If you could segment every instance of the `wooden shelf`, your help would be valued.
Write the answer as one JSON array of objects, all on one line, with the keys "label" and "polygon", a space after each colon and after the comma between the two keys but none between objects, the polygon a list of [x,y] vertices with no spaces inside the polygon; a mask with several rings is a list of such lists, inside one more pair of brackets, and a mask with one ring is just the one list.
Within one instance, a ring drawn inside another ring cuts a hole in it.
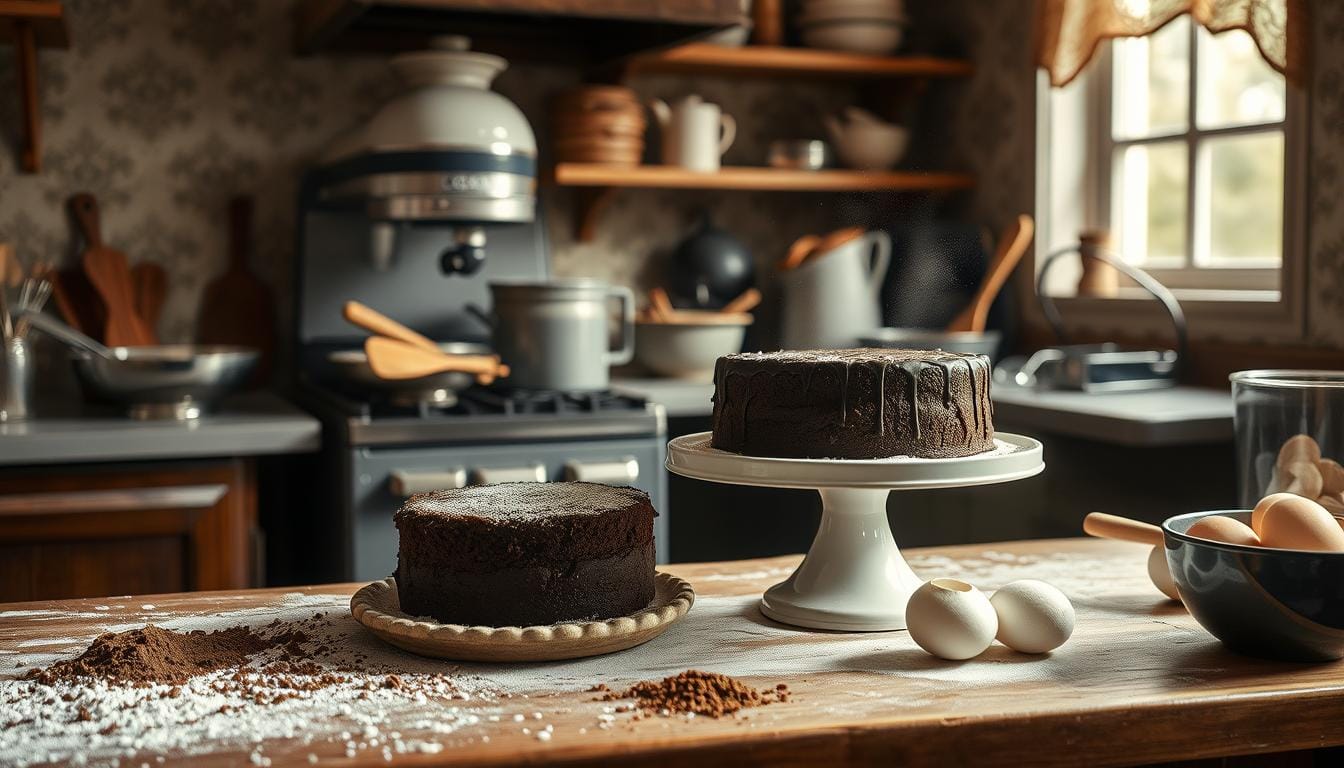
[{"label": "wooden shelf", "polygon": [[596,222],[616,188],[721,190],[740,191],[860,192],[887,191],[953,191],[974,187],[975,177],[965,173],[897,171],[874,172],[847,170],[804,171],[756,167],[725,167],[716,172],[696,172],[673,166],[645,165],[635,167],[574,163],[557,163],[552,172],[550,181],[558,186],[576,187],[581,189],[576,212],[576,235],[580,241],[590,241],[596,233]]},{"label": "wooden shelf", "polygon": [[972,65],[964,60],[923,56],[876,56],[806,48],[763,46],[726,47],[703,43],[692,43],[665,50],[634,56],[626,62],[626,73],[668,73],[735,76],[870,79],[948,77],[963,77],[972,74]]},{"label": "wooden shelf", "polygon": [[20,128],[20,166],[26,173],[40,172],[42,151],[37,49],[41,47],[52,48],[69,48],[69,39],[62,2],[58,0],[0,0],[0,43],[14,46],[22,124]]}]

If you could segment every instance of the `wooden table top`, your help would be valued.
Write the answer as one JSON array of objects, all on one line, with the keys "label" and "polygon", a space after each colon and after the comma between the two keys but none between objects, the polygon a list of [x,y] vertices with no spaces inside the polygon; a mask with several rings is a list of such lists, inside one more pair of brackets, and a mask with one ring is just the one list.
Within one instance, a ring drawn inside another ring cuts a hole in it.
[{"label": "wooden table top", "polygon": [[[1300,749],[1344,744],[1344,663],[1305,665],[1251,659],[1227,651],[1176,605],[1154,591],[1145,575],[1146,548],[1124,543],[1072,539],[909,550],[907,557],[921,577],[954,576],[988,590],[1020,578],[1042,578],[1066,591],[1078,611],[1076,632],[1068,644],[1048,656],[1019,655],[997,644],[978,659],[958,663],[941,661],[920,651],[905,632],[855,634],[791,629],[761,617],[754,598],[794,567],[798,557],[666,567],[694,583],[698,602],[685,619],[645,646],[609,656],[550,664],[488,665],[427,662],[388,650],[411,673],[428,669],[479,677],[506,693],[452,702],[453,727],[436,729],[424,709],[402,715],[390,711],[375,732],[433,740],[435,751],[390,755],[392,762],[448,764],[586,763],[617,758],[680,765],[846,763],[1118,765]],[[185,628],[205,619],[260,624],[291,611],[301,618],[322,607],[349,623],[350,643],[379,643],[339,611],[358,584],[319,587],[0,605],[0,691],[27,667],[74,654],[104,629],[134,627],[148,621]],[[638,679],[656,679],[690,668],[729,673],[762,688],[787,682],[794,699],[719,719],[654,716],[636,721],[586,690],[599,681],[615,688]],[[388,755],[361,743],[346,756],[348,731],[361,729],[334,718],[253,747],[223,735],[164,753],[168,762],[299,764],[337,759],[356,764],[381,764]],[[122,765],[158,757],[128,734]],[[21,754],[0,734],[0,764],[31,762]],[[269,706],[302,708],[304,701]]]}]

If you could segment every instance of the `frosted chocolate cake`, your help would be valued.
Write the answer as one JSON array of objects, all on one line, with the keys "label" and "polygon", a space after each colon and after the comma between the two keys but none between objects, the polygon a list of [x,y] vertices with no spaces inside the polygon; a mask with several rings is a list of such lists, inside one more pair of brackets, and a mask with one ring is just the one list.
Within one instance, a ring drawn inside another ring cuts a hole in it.
[{"label": "frosted chocolate cake", "polygon": [[993,449],[992,406],[990,400],[990,362],[986,356],[935,351],[888,349],[856,349],[733,354],[718,359],[714,377],[712,448],[762,457],[866,459],[899,456],[934,458],[964,457]]},{"label": "frosted chocolate cake", "polygon": [[578,483],[509,483],[419,494],[408,499],[393,517],[399,532],[399,564],[395,575],[402,612],[415,616],[430,616],[443,623],[494,626],[524,626],[620,617],[645,608],[654,598],[654,509],[646,492],[634,488]]}]

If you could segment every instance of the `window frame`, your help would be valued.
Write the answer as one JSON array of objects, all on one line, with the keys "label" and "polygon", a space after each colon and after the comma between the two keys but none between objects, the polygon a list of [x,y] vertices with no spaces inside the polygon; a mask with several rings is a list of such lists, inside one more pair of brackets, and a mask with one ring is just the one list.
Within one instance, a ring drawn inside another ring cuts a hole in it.
[{"label": "window frame", "polygon": [[[1192,338],[1208,337],[1298,341],[1305,337],[1305,308],[1308,97],[1303,88],[1291,82],[1285,83],[1284,146],[1283,260],[1277,269],[1193,266],[1194,252],[1187,253],[1187,266],[1173,269],[1144,268],[1176,293],[1186,312]],[[1113,57],[1108,42],[1080,78],[1087,118],[1070,139],[1085,144],[1086,162],[1072,181],[1089,192],[1080,203],[1086,228],[1109,228],[1113,187],[1111,162],[1117,145],[1185,138],[1187,142],[1189,178],[1193,187],[1198,166],[1197,137],[1257,133],[1279,121],[1200,130],[1196,118],[1198,49],[1191,47],[1191,106],[1186,131],[1160,137],[1117,141],[1111,138]],[[1169,325],[1160,309],[1146,311],[1139,305],[1153,305],[1152,300],[1136,289],[1122,288],[1115,297],[1054,296],[1068,326],[1111,332],[1121,329],[1128,335],[1170,334]],[[1047,75],[1038,71],[1036,113],[1036,210],[1040,233],[1033,265],[1037,269],[1052,236],[1052,146],[1059,137],[1052,136],[1052,90]],[[1196,235],[1195,191],[1187,193],[1187,248]],[[1220,279],[1220,287],[1212,288],[1198,278],[1215,271]],[[1036,303],[1034,280],[1029,288],[1032,306]]]}]

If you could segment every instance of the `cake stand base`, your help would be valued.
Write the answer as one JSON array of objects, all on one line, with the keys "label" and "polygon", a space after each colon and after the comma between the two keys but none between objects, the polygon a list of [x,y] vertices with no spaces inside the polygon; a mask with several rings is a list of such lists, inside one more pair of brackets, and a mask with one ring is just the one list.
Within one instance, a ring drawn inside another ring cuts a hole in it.
[{"label": "cake stand base", "polygon": [[896,458],[867,460],[789,459],[744,456],[710,448],[710,432],[679,437],[668,443],[667,469],[677,474],[701,480],[751,486],[814,489],[822,496],[823,510],[817,534],[803,562],[789,578],[767,590],[760,603],[763,614],[776,621],[809,628],[848,631],[878,631],[906,629],[905,608],[910,596],[922,583],[903,558],[888,523],[887,504],[890,491],[973,486],[1012,481],[1036,475],[1044,469],[1041,444],[1029,437],[1000,433],[995,436],[996,450],[963,458],[945,459]]},{"label": "cake stand base", "polygon": [[894,540],[887,518],[888,490],[879,489],[819,488],[823,506],[819,529],[804,561],[789,578],[767,590],[761,601],[761,611],[770,618],[785,623],[812,628],[859,631],[905,630],[905,608],[911,594],[922,583],[906,562]]}]

